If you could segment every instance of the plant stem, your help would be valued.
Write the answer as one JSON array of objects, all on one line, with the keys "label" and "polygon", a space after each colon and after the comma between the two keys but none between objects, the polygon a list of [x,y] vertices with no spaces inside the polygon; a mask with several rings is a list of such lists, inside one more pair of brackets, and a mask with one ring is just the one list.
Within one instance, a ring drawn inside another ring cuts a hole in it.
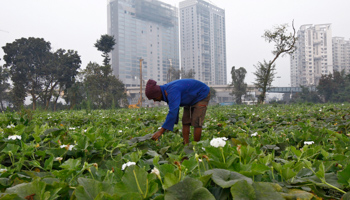
[{"label": "plant stem", "polygon": [[342,190],[341,189],[334,186],[328,183],[324,180],[322,180],[322,182],[330,187],[339,191],[345,194],[346,194],[346,192]]},{"label": "plant stem", "polygon": [[133,172],[136,182],[138,189],[143,197],[144,197],[143,191],[141,190],[136,174],[134,169]]},{"label": "plant stem", "polygon": [[220,147],[220,148],[222,155],[224,163],[226,163],[225,160],[224,152],[223,151],[222,147]]}]

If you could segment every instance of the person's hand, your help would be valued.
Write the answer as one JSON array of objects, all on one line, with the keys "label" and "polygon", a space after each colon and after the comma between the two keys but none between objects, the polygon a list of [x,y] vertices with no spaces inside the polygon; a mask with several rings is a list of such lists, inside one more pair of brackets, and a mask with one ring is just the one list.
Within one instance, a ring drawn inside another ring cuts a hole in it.
[{"label": "person's hand", "polygon": [[166,129],[162,128],[161,129],[154,133],[152,137],[152,140],[157,141],[161,135],[165,132]]},{"label": "person's hand", "polygon": [[152,137],[152,140],[157,141],[158,139],[162,134],[162,132],[158,131],[154,133]]}]

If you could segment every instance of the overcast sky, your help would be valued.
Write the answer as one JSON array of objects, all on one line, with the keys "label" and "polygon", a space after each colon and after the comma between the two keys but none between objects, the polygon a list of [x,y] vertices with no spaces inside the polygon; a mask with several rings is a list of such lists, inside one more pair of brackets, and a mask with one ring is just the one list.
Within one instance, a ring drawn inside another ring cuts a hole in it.
[{"label": "overcast sky", "polygon": [[[242,67],[247,69],[246,83],[251,84],[254,80],[255,65],[260,61],[273,59],[272,51],[273,45],[267,43],[262,36],[265,30],[272,30],[274,26],[282,24],[290,24],[294,20],[296,31],[303,24],[321,24],[332,23],[332,35],[342,37],[348,40],[350,36],[350,0],[344,0],[221,0],[210,0],[213,4],[221,8],[225,9],[226,21],[227,66],[228,80],[231,81],[230,74],[231,66]],[[0,47],[15,41],[15,39],[33,37],[43,38],[51,44],[53,51],[60,48],[76,50],[81,57],[83,69],[90,61],[102,64],[101,54],[93,45],[100,36],[107,33],[107,0],[0,0]],[[273,86],[288,86],[290,82],[290,71],[289,59],[288,55],[276,61],[277,75],[281,77],[274,82]],[[162,0],[162,1],[178,7],[179,0]],[[4,52],[1,47],[0,52],[0,58],[3,59]],[[4,64],[2,59],[0,64]]]}]

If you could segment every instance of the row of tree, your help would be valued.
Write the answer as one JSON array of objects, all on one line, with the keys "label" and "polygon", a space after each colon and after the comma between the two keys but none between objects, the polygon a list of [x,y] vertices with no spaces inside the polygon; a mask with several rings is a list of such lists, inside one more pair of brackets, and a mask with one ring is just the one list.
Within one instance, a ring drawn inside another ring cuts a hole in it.
[{"label": "row of tree", "polygon": [[[320,79],[318,84],[315,88],[309,87],[302,87],[302,92],[294,94],[290,100],[292,102],[305,102],[320,103],[335,102],[339,103],[344,102],[350,102],[350,73],[346,75],[345,71],[334,71],[333,74],[323,75]],[[288,101],[288,96],[283,100]]]},{"label": "row of tree", "polygon": [[[29,95],[31,98],[33,110],[37,108],[37,104],[41,105],[46,110],[51,106],[55,110],[60,97],[63,97],[70,108],[84,105],[91,108],[109,108],[113,106],[117,107],[126,103],[125,85],[112,74],[112,70],[109,63],[110,59],[108,53],[112,51],[115,44],[115,40],[112,36],[106,35],[102,35],[100,39],[94,44],[97,50],[102,52],[103,61],[103,65],[90,62],[84,70],[80,70],[81,65],[81,61],[80,57],[76,51],[70,50],[59,49],[53,52],[50,43],[41,38],[35,38],[31,37],[18,39],[11,43],[7,43],[3,48],[5,65],[0,67],[0,96],[1,110],[5,109],[3,103],[5,101],[11,102],[16,110],[20,108],[24,105],[25,98]],[[12,85],[9,82],[10,78]]]}]

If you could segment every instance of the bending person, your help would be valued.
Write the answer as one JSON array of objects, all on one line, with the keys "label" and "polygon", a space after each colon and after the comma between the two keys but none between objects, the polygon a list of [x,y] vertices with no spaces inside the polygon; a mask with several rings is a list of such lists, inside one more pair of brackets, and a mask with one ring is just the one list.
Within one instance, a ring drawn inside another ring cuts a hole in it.
[{"label": "bending person", "polygon": [[202,131],[202,127],[210,97],[210,88],[205,84],[197,80],[191,79],[182,79],[173,81],[164,85],[157,85],[157,82],[151,79],[146,84],[145,94],[149,100],[160,101],[166,101],[169,107],[169,111],[165,121],[161,128],[152,136],[152,140],[157,140],[166,130],[173,131],[174,124],[178,124],[179,114],[179,108],[184,107],[182,122],[182,130],[184,145],[189,143],[190,126],[194,126],[194,141],[200,141]]}]

